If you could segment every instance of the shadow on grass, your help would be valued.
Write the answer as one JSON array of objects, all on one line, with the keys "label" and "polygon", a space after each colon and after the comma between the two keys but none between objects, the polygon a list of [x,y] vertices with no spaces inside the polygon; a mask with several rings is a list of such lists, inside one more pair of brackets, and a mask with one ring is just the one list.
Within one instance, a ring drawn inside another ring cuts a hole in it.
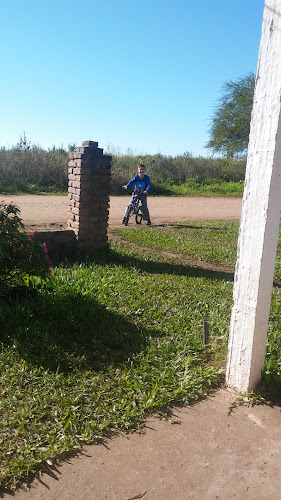
[{"label": "shadow on grass", "polygon": [[274,373],[266,373],[264,372],[262,376],[262,380],[258,387],[256,392],[268,402],[273,406],[281,406],[281,375]]},{"label": "shadow on grass", "polygon": [[57,257],[56,264],[62,264],[66,267],[70,267],[74,264],[80,263],[89,264],[93,263],[101,265],[118,265],[129,269],[132,268],[139,270],[139,272],[147,272],[153,274],[169,274],[174,275],[204,278],[229,281],[233,282],[234,274],[232,271],[221,271],[213,269],[207,269],[202,267],[183,264],[164,262],[160,262],[150,259],[147,251],[143,252],[148,258],[141,258],[131,255],[125,255],[112,249],[109,249],[102,253],[94,253],[90,255],[77,255],[68,256],[67,260],[64,255]]},{"label": "shadow on grass", "polygon": [[[26,297],[21,300],[11,300],[6,302],[0,315],[0,338],[3,344],[9,346],[14,345],[22,358],[33,364],[53,371],[68,372],[77,369],[102,371],[107,369],[111,365],[122,363],[132,355],[140,352],[146,349],[148,337],[155,337],[160,332],[138,327],[120,314],[111,311],[88,295],[83,295],[70,289],[68,292],[58,294],[54,291],[39,294],[37,299]],[[76,253],[53,256],[53,260],[57,265],[61,264],[66,268],[78,263],[121,266],[129,270],[133,268],[141,272],[176,275],[233,281],[233,272],[223,272],[180,264],[174,264],[136,257],[109,249],[104,252],[87,255]]]},{"label": "shadow on grass", "polygon": [[170,263],[164,262],[158,262],[150,260],[145,260],[134,257],[126,256],[121,256],[118,254],[118,263],[124,267],[133,267],[138,269],[144,271],[155,274],[167,274],[212,279],[230,281],[232,282],[234,278],[234,273],[229,271],[221,271],[183,264]]},{"label": "shadow on grass", "polygon": [[224,229],[223,227],[205,226],[196,226],[188,224],[182,224],[177,223],[173,224],[169,224],[168,226],[175,230],[178,229],[186,229],[205,230],[209,230],[214,231],[212,230],[219,231],[223,231]]},{"label": "shadow on grass", "polygon": [[59,295],[44,293],[35,300],[27,299],[19,301],[8,302],[2,307],[0,323],[1,343],[7,346],[14,345],[20,356],[27,361],[33,364],[53,371],[68,372],[76,369],[104,371],[111,365],[119,364],[126,360],[132,355],[145,350],[147,343],[147,338],[157,334],[153,331],[138,327],[130,322],[120,314],[110,311],[90,297],[72,293],[66,293]]}]

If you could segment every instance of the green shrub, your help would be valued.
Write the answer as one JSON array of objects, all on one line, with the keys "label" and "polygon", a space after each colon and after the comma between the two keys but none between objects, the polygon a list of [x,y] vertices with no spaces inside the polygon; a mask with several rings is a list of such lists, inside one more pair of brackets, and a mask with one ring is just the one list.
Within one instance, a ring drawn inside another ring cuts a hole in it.
[{"label": "green shrub", "polygon": [[15,193],[20,192],[58,192],[67,191],[68,181],[67,173],[68,167],[68,155],[65,150],[56,148],[46,151],[39,147],[35,146],[27,146],[20,142],[17,146],[10,149],[1,148],[0,153],[0,188],[1,192],[11,192]]},{"label": "green shrub", "polygon": [[51,274],[50,266],[51,262],[49,258],[46,243],[42,244],[34,238],[34,233],[25,230],[24,226],[19,216],[20,212],[19,208],[12,203],[7,203],[3,200],[0,204],[0,285],[4,286],[19,285],[32,285],[32,277],[36,276],[44,279]]},{"label": "green shrub", "polygon": [[216,180],[220,181],[240,183],[245,179],[245,161],[235,161],[229,159],[194,157],[187,153],[182,155],[174,157],[170,156],[164,156],[160,154],[155,155],[133,156],[124,155],[116,156],[113,155],[112,165],[111,194],[119,195],[123,194],[121,186],[130,180],[136,172],[138,163],[144,163],[148,169],[148,174],[151,179],[153,187],[152,194],[175,194],[172,186],[182,186],[188,181],[198,185],[199,186],[203,183]]}]

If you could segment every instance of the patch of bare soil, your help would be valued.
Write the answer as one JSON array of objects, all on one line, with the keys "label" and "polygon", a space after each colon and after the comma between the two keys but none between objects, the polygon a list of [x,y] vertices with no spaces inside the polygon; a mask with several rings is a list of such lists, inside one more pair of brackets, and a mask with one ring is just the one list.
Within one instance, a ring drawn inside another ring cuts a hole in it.
[{"label": "patch of bare soil", "polygon": [[152,417],[147,419],[144,433],[116,437],[100,445],[87,446],[82,454],[51,469],[35,480],[28,491],[19,490],[14,496],[15,500],[131,500],[135,499],[154,500],[231,500],[279,500],[281,481],[280,474],[281,452],[280,420],[281,416],[279,407],[257,406],[253,407],[239,406],[228,415],[229,402],[236,396],[225,389],[222,389],[205,400],[194,405],[179,409],[174,409],[169,420],[162,420]]}]

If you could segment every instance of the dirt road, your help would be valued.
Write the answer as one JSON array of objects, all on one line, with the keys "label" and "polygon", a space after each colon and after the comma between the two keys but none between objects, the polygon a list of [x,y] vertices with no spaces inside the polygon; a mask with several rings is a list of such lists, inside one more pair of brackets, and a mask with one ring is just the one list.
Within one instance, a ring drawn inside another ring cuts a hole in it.
[{"label": "dirt road", "polygon": [[[171,222],[182,222],[190,220],[230,219],[235,220],[239,219],[241,214],[241,198],[235,198],[213,197],[208,198],[202,197],[156,197],[150,196],[148,202],[151,216],[152,224],[155,225],[165,224]],[[13,195],[9,196],[0,194],[0,200],[4,200],[8,202],[12,201],[19,206],[24,224],[28,227],[36,229],[38,228],[46,230],[51,229],[62,229],[66,228],[68,196],[44,195]],[[117,226],[121,225],[121,219],[123,215],[125,207],[129,200],[128,196],[112,196],[110,199],[109,226]]]}]

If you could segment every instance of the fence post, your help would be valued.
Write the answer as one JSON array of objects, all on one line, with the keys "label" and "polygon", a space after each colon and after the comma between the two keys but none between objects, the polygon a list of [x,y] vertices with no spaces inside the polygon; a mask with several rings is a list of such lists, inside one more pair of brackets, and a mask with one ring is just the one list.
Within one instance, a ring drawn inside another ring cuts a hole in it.
[{"label": "fence post", "polygon": [[69,200],[68,209],[68,227],[73,230],[76,236],[78,248],[88,251],[98,251],[103,250],[107,247],[108,241],[107,229],[108,223],[111,167],[112,156],[102,154],[104,149],[98,148],[98,143],[93,141],[82,141],[82,147],[76,147],[74,152],[69,154],[68,183],[68,196]]},{"label": "fence post", "polygon": [[241,393],[253,390],[260,381],[264,364],[266,341],[276,253],[280,220],[281,162],[281,0],[266,0],[265,3],[258,65],[250,134],[246,174],[238,247],[238,252],[234,284],[234,303],[231,316],[228,359],[226,373],[226,381],[229,387]]}]

